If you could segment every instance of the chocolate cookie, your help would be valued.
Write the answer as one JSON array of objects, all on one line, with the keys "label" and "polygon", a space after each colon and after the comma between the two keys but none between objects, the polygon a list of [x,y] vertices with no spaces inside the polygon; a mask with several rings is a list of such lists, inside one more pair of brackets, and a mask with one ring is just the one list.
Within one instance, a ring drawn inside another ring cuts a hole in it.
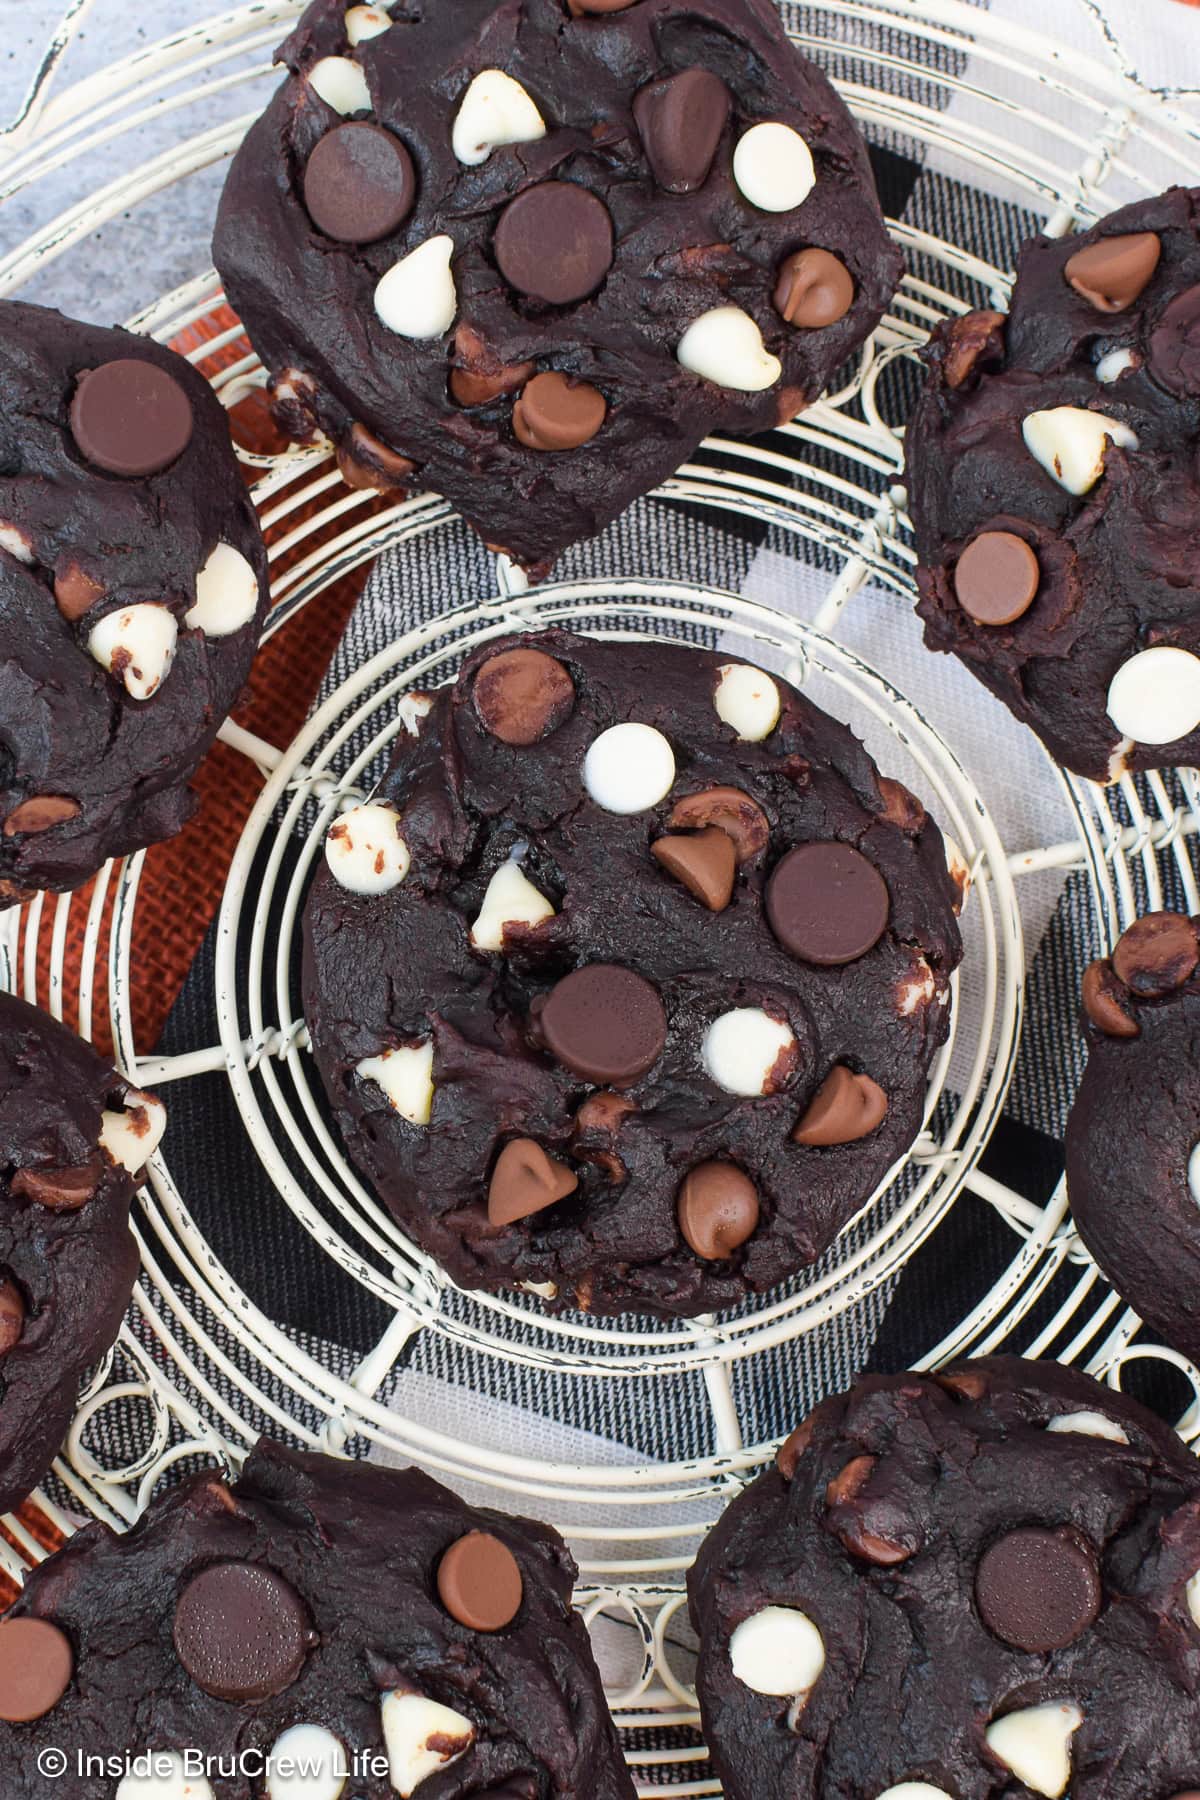
[{"label": "chocolate cookie", "polygon": [[988,1794],[1102,1800],[1182,1800],[1200,1768],[1200,1466],[1171,1430],[1137,1404],[1070,1368],[1001,1357],[957,1364],[937,1376],[869,1377],[819,1406],[783,1446],[776,1464],[732,1503],[702,1549],[688,1581],[692,1616],[701,1640],[698,1689],[705,1733],[728,1800],[983,1800]]},{"label": "chocolate cookie", "polygon": [[279,53],[290,75],[234,160],[221,205],[213,251],[228,293],[271,372],[279,422],[298,438],[326,432],[352,485],[431,488],[447,496],[484,538],[526,565],[545,566],[568,544],[594,533],[675,470],[710,431],[760,432],[811,403],[880,320],[902,268],[883,226],[864,145],[825,76],[790,45],[771,0],[700,0],[683,11],[670,0],[461,0],[447,6],[344,6],[343,0],[316,0]]},{"label": "chocolate cookie", "polygon": [[139,1257],[127,1221],[137,1177],[162,1136],[166,1113],[156,1098],[135,1089],[65,1025],[9,994],[0,994],[0,1512],[9,1510],[44,1477],[70,1423],[81,1376],[114,1341],[134,1283]]},{"label": "chocolate cookie", "polygon": [[687,1315],[732,1305],[778,1283],[818,1256],[912,1142],[923,1117],[929,1066],[948,1029],[949,977],[962,954],[943,838],[914,796],[879,774],[853,735],[780,680],[729,657],[680,645],[589,640],[558,631],[495,643],[473,654],[397,746],[375,796],[335,822],[305,912],[305,1009],[318,1066],[349,1149],[405,1230],[465,1288],[533,1287],[561,1305]]},{"label": "chocolate cookie", "polygon": [[[489,1796],[497,1800],[633,1800],[584,1625],[571,1606],[575,1565],[557,1533],[531,1521],[473,1509],[424,1474],[298,1453],[263,1440],[231,1487],[210,1471],[161,1496],[126,1535],[92,1523],[30,1577],[15,1607],[0,1624],[0,1754],[7,1800],[44,1800],[57,1784],[74,1800],[184,1793],[164,1777],[191,1774],[187,1800],[317,1800]],[[76,1773],[82,1752],[97,1760],[160,1759],[162,1787],[128,1787],[99,1772]],[[46,1746],[66,1752],[69,1782],[46,1781],[36,1767]]]},{"label": "chocolate cookie", "polygon": [[92,875],[106,861],[177,833],[195,808],[188,782],[246,681],[267,601],[266,560],[258,524],[231,446],[224,410],[203,378],[183,358],[145,337],[85,325],[33,305],[0,301],[0,907],[42,888],[68,891]]},{"label": "chocolate cookie", "polygon": [[1175,189],[1112,214],[1084,235],[1066,240],[1035,238],[1023,249],[1009,315],[977,311],[939,327],[927,353],[928,381],[907,433],[908,477],[918,553],[919,611],[930,648],[954,652],[1017,717],[1035,729],[1057,762],[1096,781],[1200,758],[1200,191]]},{"label": "chocolate cookie", "polygon": [[1066,1127],[1066,1162],[1071,1208],[1082,1239],[1118,1293],[1172,1346],[1200,1362],[1200,948],[1196,922],[1173,912],[1139,918],[1120,938],[1111,957],[1091,964],[1083,979],[1083,1012],[1090,1057]]}]

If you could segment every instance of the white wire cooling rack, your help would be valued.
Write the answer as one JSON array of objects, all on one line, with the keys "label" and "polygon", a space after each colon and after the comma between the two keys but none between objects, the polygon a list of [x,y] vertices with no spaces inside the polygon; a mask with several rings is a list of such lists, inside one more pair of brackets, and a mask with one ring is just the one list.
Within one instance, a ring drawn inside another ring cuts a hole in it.
[{"label": "white wire cooling rack", "polygon": [[[137,1043],[131,1013],[131,953],[143,856],[106,868],[88,899],[41,897],[0,917],[0,981],[62,1016],[69,986],[71,1022],[89,1036],[103,1006],[121,1062],[135,1081],[165,1091],[204,1075],[225,1075],[241,1121],[280,1196],[330,1258],[386,1306],[389,1322],[373,1350],[350,1369],[273,1323],[269,1294],[244,1292],[204,1238],[172,1173],[169,1137],[135,1213],[142,1272],[120,1341],[90,1382],[43,1508],[63,1531],[83,1514],[127,1523],[167,1471],[201,1456],[235,1466],[261,1429],[311,1445],[413,1460],[485,1499],[551,1517],[569,1533],[582,1565],[584,1616],[632,1623],[633,1663],[608,1669],[610,1697],[639,1778],[682,1795],[716,1792],[699,1735],[682,1617],[682,1572],[722,1499],[769,1458],[773,1445],[745,1440],[742,1402],[756,1369],[783,1344],[814,1352],[839,1320],[872,1304],[965,1190],[995,1209],[1011,1232],[1010,1261],[924,1364],[1014,1341],[1026,1352],[1080,1362],[1114,1384],[1142,1356],[1171,1361],[1192,1386],[1183,1431],[1200,1436],[1200,1374],[1181,1358],[1147,1344],[1072,1232],[1062,1188],[1039,1207],[978,1167],[1007,1092],[1022,1025],[1022,884],[1048,869],[1081,871],[1098,952],[1141,910],[1160,904],[1166,879],[1200,912],[1191,841],[1200,828],[1200,776],[1186,770],[1101,790],[1045,767],[1072,825],[1060,843],[1005,844],[982,791],[930,720],[838,640],[844,612],[872,584],[912,595],[912,560],[896,424],[896,372],[942,315],[1007,297],[1010,276],[971,247],[892,221],[911,271],[849,380],[774,439],[785,448],[714,441],[720,459],[686,466],[660,491],[717,527],[740,516],[821,551],[827,582],[810,621],[647,568],[526,590],[501,559],[495,589],[409,634],[348,677],[289,746],[266,743],[230,723],[221,735],[260,771],[262,791],[238,846],[220,915],[215,1012],[206,1041],[166,1058]],[[398,729],[398,701],[492,635],[554,621],[619,633],[681,623],[719,632],[724,646],[786,673],[867,738],[885,768],[918,790],[953,839],[971,877],[952,1039],[932,1073],[926,1124],[913,1150],[809,1277],[720,1319],[681,1322],[547,1320],[535,1296],[463,1297],[402,1235],[351,1167],[320,1113],[289,960],[306,876],[327,824]],[[956,0],[816,0],[787,14],[797,44],[828,66],[862,125],[885,144],[916,147],[980,186],[1000,188],[1059,233],[1174,179],[1200,183],[1200,118],[1184,102]],[[0,204],[55,172],[78,169],[79,200],[0,256],[0,295],[13,295],[107,222],[230,154],[262,103],[269,52],[301,10],[301,0],[264,0],[157,43],[58,93],[52,77],[91,0],[73,0],[18,119],[0,138]],[[711,1415],[710,1449],[701,1456],[548,1461],[419,1424],[388,1403],[396,1361],[420,1332],[436,1333],[512,1373],[641,1384],[644,1391],[693,1377]],[[435,559],[454,520],[445,502],[425,495],[388,505],[343,487],[330,451],[242,452],[272,549],[275,631],[342,576],[403,541]],[[148,307],[131,323],[165,341],[199,325],[206,341],[189,353],[230,408],[265,381],[208,271]],[[86,159],[167,118],[171,145],[89,192]],[[0,1563],[16,1579],[46,1552],[18,1519]],[[213,126],[212,113],[248,86],[255,107]],[[84,905],[82,958],[68,971],[67,946]],[[111,1407],[122,1409],[121,1434],[94,1430]]]}]

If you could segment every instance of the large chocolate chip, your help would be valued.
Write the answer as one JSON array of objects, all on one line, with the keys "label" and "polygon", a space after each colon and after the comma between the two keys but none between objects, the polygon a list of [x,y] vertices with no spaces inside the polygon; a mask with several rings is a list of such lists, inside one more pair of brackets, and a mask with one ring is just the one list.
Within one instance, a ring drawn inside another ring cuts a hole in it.
[{"label": "large chocolate chip", "polygon": [[732,895],[736,865],[736,852],[732,839],[715,824],[692,835],[669,835],[656,840],[651,846],[651,853],[664,869],[711,911],[720,912],[728,905]]},{"label": "large chocolate chip", "polygon": [[14,1197],[22,1198],[56,1211],[73,1211],[83,1206],[94,1195],[100,1180],[101,1166],[98,1158],[80,1166],[38,1171],[27,1169],[17,1170],[12,1179],[11,1190]]},{"label": "large chocolate chip", "polygon": [[606,207],[596,195],[574,182],[548,181],[526,189],[506,206],[494,232],[493,247],[499,268],[509,283],[521,294],[556,306],[578,302],[596,291],[613,260],[613,225]]},{"label": "large chocolate chip", "polygon": [[955,591],[960,607],[978,623],[993,627],[1011,623],[1025,614],[1036,596],[1040,582],[1040,568],[1035,552],[1022,538],[1009,531],[987,531],[978,535],[961,554],[954,572]]},{"label": "large chocolate chip", "polygon": [[177,1603],[173,1628],[175,1652],[197,1686],[216,1698],[233,1702],[260,1701],[285,1691],[300,1675],[312,1636],[303,1603],[288,1581],[268,1566],[248,1562],[228,1561],[211,1564],[188,1583]]},{"label": "large chocolate chip", "polygon": [[1031,1653],[1043,1653],[1068,1647],[1096,1621],[1103,1594],[1095,1552],[1085,1538],[1072,1528],[1025,1527],[1012,1531],[990,1546],[978,1563],[975,1586],[976,1604],[987,1628],[1012,1647]]},{"label": "large chocolate chip", "polygon": [[81,809],[77,801],[66,796],[44,795],[32,797],[21,803],[5,818],[3,830],[5,836],[37,834],[78,816]]},{"label": "large chocolate chip", "polygon": [[0,1621],[0,1719],[12,1723],[24,1723],[44,1717],[58,1704],[71,1681],[74,1663],[72,1647],[64,1633],[51,1622],[34,1618],[23,1617]]},{"label": "large chocolate chip", "polygon": [[1106,237],[1076,252],[1066,262],[1064,273],[1070,286],[1100,311],[1113,314],[1123,311],[1139,297],[1154,274],[1161,256],[1161,240],[1153,231]]},{"label": "large chocolate chip", "polygon": [[547,371],[535,376],[525,387],[513,408],[513,429],[518,440],[528,448],[540,451],[557,452],[574,449],[591,440],[603,425],[607,412],[607,402],[597,389],[588,383],[574,380],[556,371]]},{"label": "large chocolate chip", "polygon": [[771,927],[784,948],[799,959],[822,966],[840,966],[859,959],[877,943],[887,926],[890,908],[887,886],[875,866],[854,847],[837,842],[827,841],[802,845],[785,854],[768,880],[766,902]]},{"label": "large chocolate chip", "polygon": [[1117,978],[1108,960],[1100,959],[1091,963],[1083,975],[1081,999],[1084,1010],[1092,1024],[1107,1035],[1119,1038],[1134,1038],[1140,1035],[1140,1026],[1132,1014],[1129,991]]},{"label": "large chocolate chip", "polygon": [[521,1570],[511,1550],[493,1534],[476,1530],[467,1533],[450,1546],[442,1557],[437,1570],[437,1589],[443,1606],[457,1622],[474,1631],[494,1632],[511,1623],[518,1613],[524,1593]]},{"label": "large chocolate chip", "polygon": [[553,733],[572,712],[576,692],[571,675],[562,663],[542,651],[530,648],[513,648],[489,658],[476,673],[472,696],[478,717],[491,735],[514,747],[528,747]]},{"label": "large chocolate chip", "polygon": [[0,1270],[0,1356],[6,1355],[14,1349],[23,1335],[26,1313],[24,1298],[21,1289],[12,1275],[6,1271]]},{"label": "large chocolate chip", "polygon": [[724,1259],[751,1237],[758,1224],[760,1205],[757,1189],[748,1176],[734,1164],[724,1161],[711,1161],[696,1166],[689,1172],[680,1188],[677,1201],[677,1218],[682,1235],[695,1254],[705,1260],[715,1261]]},{"label": "large chocolate chip", "polygon": [[569,1167],[548,1155],[544,1149],[531,1138],[519,1138],[506,1144],[499,1155],[490,1182],[488,1200],[488,1220],[493,1226],[502,1227],[546,1209],[571,1193],[578,1187],[578,1178]]},{"label": "large chocolate chip", "polygon": [[1112,967],[1119,980],[1137,996],[1150,998],[1159,997],[1176,989],[1190,978],[1200,960],[1200,945],[1193,922],[1186,916],[1170,912],[1158,912],[1143,916],[1128,927],[1116,944],[1112,956]]},{"label": "large chocolate chip", "polygon": [[867,1075],[854,1073],[843,1064],[833,1067],[791,1133],[793,1141],[806,1146],[835,1146],[859,1140],[878,1127],[888,1112],[888,1101],[883,1089]]},{"label": "large chocolate chip", "polygon": [[1160,382],[1175,394],[1188,395],[1200,393],[1200,285],[1196,285],[1176,296],[1166,308],[1150,338],[1149,359],[1151,371]]},{"label": "large chocolate chip", "polygon": [[319,231],[338,242],[368,245],[394,233],[412,211],[417,183],[412,159],[404,145],[391,133],[372,123],[355,121],[338,125],[319,140],[305,167],[303,187],[306,210]]},{"label": "large chocolate chip", "polygon": [[748,862],[766,848],[769,841],[769,823],[760,806],[744,792],[733,787],[719,786],[686,795],[675,804],[667,822],[672,828],[698,830],[710,825],[717,826],[731,838],[739,865]]},{"label": "large chocolate chip", "polygon": [[702,186],[708,176],[717,147],[732,106],[728,87],[712,72],[702,68],[690,68],[644,86],[635,97],[632,111],[657,185],[672,193],[688,193]]},{"label": "large chocolate chip", "polygon": [[80,376],[70,408],[70,429],[80,453],[90,463],[106,472],[131,477],[144,477],[164,470],[186,450],[194,430],[191,402],[178,380],[157,364],[141,358],[123,358],[107,363]]},{"label": "large chocolate chip", "polygon": [[551,1055],[586,1080],[605,1086],[624,1086],[647,1072],[660,1055],[666,1040],[667,1020],[661,999],[650,983],[634,972],[617,965],[594,963],[580,968],[558,982],[537,1011],[536,1026]]},{"label": "large chocolate chip", "polygon": [[810,247],[788,256],[780,266],[773,295],[773,305],[787,323],[799,329],[821,329],[842,320],[853,304],[855,288],[853,279],[843,262],[829,251],[816,247]]}]

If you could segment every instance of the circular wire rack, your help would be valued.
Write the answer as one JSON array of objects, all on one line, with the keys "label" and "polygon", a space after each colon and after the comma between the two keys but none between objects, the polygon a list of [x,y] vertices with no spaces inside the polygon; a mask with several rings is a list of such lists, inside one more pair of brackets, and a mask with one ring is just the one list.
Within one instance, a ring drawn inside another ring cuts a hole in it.
[{"label": "circular wire rack", "polygon": [[[611,1701],[638,1780],[683,1795],[717,1792],[698,1731],[682,1583],[698,1539],[726,1499],[771,1456],[775,1444],[746,1439],[746,1386],[783,1346],[808,1359],[818,1388],[838,1325],[875,1317],[901,1270],[964,1192],[994,1209],[1012,1238],[1007,1262],[950,1332],[924,1349],[922,1367],[1003,1344],[1080,1363],[1115,1385],[1143,1358],[1171,1363],[1191,1389],[1180,1429],[1200,1436],[1200,1374],[1180,1356],[1146,1342],[1073,1233],[1062,1184],[1039,1206],[979,1167],[1006,1098],[1021,1037],[1025,967],[1022,884],[1048,871],[1079,872],[1097,953],[1166,893],[1200,913],[1192,840],[1200,826],[1200,776],[1184,769],[1099,788],[1038,765],[1069,827],[1055,844],[1006,844],[994,821],[988,791],[923,712],[843,642],[846,611],[880,588],[911,598],[914,560],[901,475],[903,374],[938,318],[1007,297],[1012,276],[969,246],[890,220],[910,266],[891,309],[839,388],[764,444],[713,440],[644,506],[682,506],[717,529],[743,519],[765,526],[821,572],[810,618],[654,569],[614,567],[532,588],[500,557],[491,587],[401,636],[329,689],[293,742],[276,746],[229,721],[220,735],[258,770],[262,788],[237,846],[217,925],[215,1010],[207,1040],[165,1057],[136,1041],[131,956],[145,853],[107,867],[86,896],[43,896],[0,917],[0,981],[91,1035],[102,1020],[128,1075],[170,1098],[172,1085],[220,1075],[275,1192],[325,1254],[387,1309],[379,1341],[350,1367],[272,1320],[269,1294],[247,1292],[211,1248],[172,1172],[170,1134],[134,1210],[142,1272],[119,1341],[83,1391],[71,1435],[37,1504],[62,1533],[86,1516],[128,1524],[164,1476],[203,1457],[234,1469],[263,1429],[312,1447],[417,1462],[483,1501],[539,1513],[566,1531],[580,1561],[583,1615],[633,1628],[598,1633]],[[318,1101],[292,956],[307,878],[331,818],[367,790],[394,736],[415,722],[406,704],[492,636],[554,623],[621,636],[684,632],[782,673],[862,735],[885,769],[916,789],[945,830],[966,883],[964,964],[956,977],[951,1036],[931,1073],[925,1124],[915,1144],[823,1259],[801,1279],[721,1317],[669,1322],[548,1317],[537,1294],[463,1295],[404,1236],[349,1162]],[[959,0],[815,0],[784,12],[795,43],[827,67],[866,133],[882,145],[924,146],[1061,234],[1174,179],[1200,184],[1200,116],[1185,94],[1152,91],[1132,70],[1090,60]],[[0,296],[14,295],[103,224],[229,156],[259,110],[273,47],[302,10],[301,0],[264,0],[170,37],[59,92],[53,77],[92,0],[73,0],[16,122],[0,136],[0,203],[154,121],[171,120],[171,146],[92,191],[0,257]],[[667,1432],[656,1454],[553,1461],[416,1420],[388,1400],[394,1371],[421,1332],[550,1389],[564,1375],[652,1392],[658,1417],[702,1394],[710,1415],[708,1452],[675,1459]],[[344,487],[328,446],[268,455],[240,447],[271,549],[274,633],[345,576],[401,544],[437,560],[459,526],[450,508],[432,494],[386,502]],[[189,355],[231,410],[266,382],[210,270],[156,301],[129,323],[167,342],[191,333]],[[16,1580],[47,1552],[25,1517],[6,1519],[0,1566]],[[228,113],[247,87],[258,95],[250,112]],[[96,1430],[118,1408],[121,1431]]]}]

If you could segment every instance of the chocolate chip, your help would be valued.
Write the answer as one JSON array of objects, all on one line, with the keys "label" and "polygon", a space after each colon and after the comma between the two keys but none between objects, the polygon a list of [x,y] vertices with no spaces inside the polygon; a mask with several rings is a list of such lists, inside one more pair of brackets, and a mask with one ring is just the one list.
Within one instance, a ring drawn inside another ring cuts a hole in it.
[{"label": "chocolate chip", "polygon": [[844,263],[829,251],[816,247],[811,247],[789,255],[780,266],[773,295],[773,305],[787,323],[799,329],[820,329],[840,321],[852,307],[855,293],[854,281]]},{"label": "chocolate chip", "polygon": [[704,185],[731,109],[731,96],[724,82],[708,69],[691,68],[647,84],[634,96],[633,115],[654,177],[659,186],[671,193],[689,193]]},{"label": "chocolate chip", "polygon": [[753,1235],[759,1221],[760,1205],[757,1189],[748,1176],[734,1164],[724,1161],[710,1161],[698,1165],[689,1172],[680,1187],[677,1202],[677,1217],[682,1236],[696,1255],[707,1261],[718,1261],[727,1257]]},{"label": "chocolate chip", "polygon": [[632,971],[616,965],[593,962],[560,979],[537,1010],[536,1027],[552,1056],[585,1079],[606,1086],[624,1086],[647,1072],[660,1055],[666,1040],[667,1019],[661,999],[650,983]]},{"label": "chocolate chip", "polygon": [[599,15],[627,10],[636,0],[568,0],[568,9],[573,16],[578,17],[592,14]]},{"label": "chocolate chip", "polygon": [[0,1270],[0,1356],[7,1355],[21,1341],[26,1315],[24,1297],[14,1277],[6,1271]]},{"label": "chocolate chip", "polygon": [[864,1492],[877,1466],[877,1457],[864,1454],[852,1459],[828,1485],[826,1492],[826,1524],[847,1550],[861,1559],[882,1567],[896,1566],[911,1557],[921,1546],[920,1534],[884,1495],[869,1496]]},{"label": "chocolate chip", "polygon": [[961,1400],[972,1403],[979,1403],[989,1390],[985,1376],[971,1370],[950,1370],[952,1371],[935,1373],[934,1378],[943,1388],[954,1394]]},{"label": "chocolate chip", "polygon": [[70,408],[70,429],[80,453],[90,463],[106,472],[131,477],[144,477],[164,470],[185,451],[193,434],[193,414],[189,397],[174,376],[153,362],[139,358],[124,358],[110,362],[80,376]]},{"label": "chocolate chip", "polygon": [[452,398],[462,407],[480,406],[522,387],[534,375],[535,365],[531,361],[508,365],[498,364],[490,371],[458,367],[451,368],[449,379],[449,387]]},{"label": "chocolate chip", "polygon": [[607,402],[597,389],[587,383],[573,380],[555,371],[546,371],[534,377],[525,387],[513,408],[513,430],[519,441],[532,450],[555,452],[574,449],[591,440],[603,425],[607,412]]},{"label": "chocolate chip", "polygon": [[712,824],[725,832],[733,842],[738,863],[743,865],[762,852],[769,842],[769,824],[761,807],[745,793],[733,787],[719,786],[685,796],[676,803],[667,822],[673,828],[698,830]]},{"label": "chocolate chip", "polygon": [[416,190],[416,177],[412,159],[404,145],[391,132],[369,122],[348,122],[335,127],[319,139],[306,164],[303,182],[304,202],[309,215],[319,231],[338,242],[368,245],[394,233],[412,211]]},{"label": "chocolate chip", "polygon": [[882,1088],[868,1076],[854,1073],[844,1065],[838,1064],[832,1068],[791,1133],[792,1140],[805,1146],[833,1146],[857,1141],[876,1129],[888,1112],[888,1099]]},{"label": "chocolate chip", "polygon": [[64,1633],[51,1622],[35,1618],[23,1617],[0,1621],[0,1719],[10,1723],[24,1723],[44,1717],[58,1704],[71,1682],[74,1664],[73,1648]]},{"label": "chocolate chip", "polygon": [[961,607],[976,623],[993,627],[1011,623],[1025,614],[1036,596],[1040,582],[1040,568],[1035,552],[1024,539],[1009,531],[987,531],[978,535],[967,547],[959,558],[953,577],[956,596]]},{"label": "chocolate chip", "polygon": [[613,233],[611,217],[601,199],[575,182],[547,181],[524,190],[504,208],[493,236],[493,250],[502,275],[521,295],[553,305],[569,305],[591,295],[603,280],[613,260]]},{"label": "chocolate chip", "polygon": [[488,1217],[490,1225],[502,1227],[546,1209],[571,1193],[578,1187],[578,1177],[567,1165],[549,1156],[540,1144],[528,1137],[511,1140],[502,1150],[493,1169],[488,1196]]},{"label": "chocolate chip", "polygon": [[576,1113],[572,1126],[572,1153],[577,1161],[586,1161],[602,1169],[614,1186],[625,1181],[629,1171],[615,1148],[624,1118],[639,1110],[630,1099],[611,1090],[599,1090],[584,1101]]},{"label": "chocolate chip", "polygon": [[791,1481],[801,1458],[811,1444],[815,1426],[815,1414],[810,1414],[794,1429],[778,1448],[775,1460],[780,1474],[786,1481]]},{"label": "chocolate chip", "polygon": [[102,585],[85,572],[77,562],[66,561],[56,569],[54,579],[54,592],[56,603],[62,616],[72,622],[77,621],[102,597],[105,591]]},{"label": "chocolate chip", "polygon": [[1106,237],[1074,253],[1065,264],[1064,274],[1070,286],[1100,311],[1113,314],[1123,311],[1140,296],[1155,272],[1161,256],[1161,240],[1153,231]]},{"label": "chocolate chip", "polygon": [[71,1211],[79,1209],[91,1199],[99,1185],[101,1166],[97,1157],[82,1166],[45,1170],[18,1169],[13,1177],[10,1191],[15,1196],[56,1211]]},{"label": "chocolate chip", "polygon": [[501,1540],[486,1531],[470,1531],[450,1546],[438,1564],[437,1587],[441,1603],[455,1620],[473,1631],[494,1632],[510,1624],[520,1609],[523,1593],[522,1575],[515,1556]]},{"label": "chocolate chip", "polygon": [[1195,285],[1176,296],[1166,308],[1150,338],[1149,361],[1151,373],[1172,392],[1185,396],[1200,393],[1200,285]]},{"label": "chocolate chip", "polygon": [[498,740],[514,747],[527,747],[549,736],[570,715],[576,700],[572,676],[561,662],[542,651],[530,648],[515,648],[497,654],[483,663],[476,675],[473,690],[474,708],[484,727]]},{"label": "chocolate chip", "polygon": [[952,390],[961,387],[980,365],[998,364],[1003,358],[1006,315],[996,311],[978,310],[959,317],[948,327],[944,342],[943,372],[946,383]]},{"label": "chocolate chip", "polygon": [[777,864],[767,884],[766,905],[771,928],[785,949],[798,958],[821,966],[841,966],[864,956],[879,940],[887,926],[890,908],[887,886],[875,866],[853,846],[829,841],[805,844],[788,852]]},{"label": "chocolate chip", "polygon": [[884,804],[883,816],[910,836],[915,835],[923,828],[927,815],[924,806],[910,790],[900,782],[878,774],[876,780],[879,793]]},{"label": "chocolate chip", "polygon": [[728,905],[732,895],[736,865],[736,853],[732,839],[719,827],[712,825],[692,835],[669,835],[656,840],[651,846],[651,853],[661,866],[709,910],[719,913]]},{"label": "chocolate chip", "polygon": [[38,834],[78,816],[81,810],[78,801],[65,796],[45,795],[32,797],[20,803],[4,820],[3,832],[6,837]]},{"label": "chocolate chip", "polygon": [[386,492],[405,485],[417,466],[411,459],[392,449],[357,421],[352,426],[348,435],[339,446],[337,456],[339,470],[346,485],[359,490],[368,489]]},{"label": "chocolate chip", "polygon": [[1099,959],[1090,964],[1083,976],[1081,997],[1084,1010],[1092,1024],[1107,1035],[1119,1038],[1134,1038],[1140,1035],[1140,1027],[1132,1013],[1130,992],[1116,977],[1107,959]]},{"label": "chocolate chip", "polygon": [[1189,979],[1200,960],[1200,945],[1193,922],[1184,915],[1170,912],[1158,912],[1143,916],[1128,927],[1116,944],[1112,954],[1112,967],[1119,980],[1138,997],[1158,997],[1173,991]]},{"label": "chocolate chip", "polygon": [[1082,1534],[1069,1527],[1056,1529],[1025,1527],[1012,1531],[990,1546],[978,1563],[975,1586],[976,1603],[984,1623],[993,1634],[1019,1650],[1038,1654],[1063,1649],[1077,1640],[1097,1620],[1103,1594],[1095,1552]]},{"label": "chocolate chip", "polygon": [[212,1564],[191,1579],[177,1602],[173,1631],[176,1654],[193,1681],[212,1697],[234,1702],[260,1701],[282,1692],[299,1678],[312,1637],[303,1603],[289,1582],[271,1568],[254,1562],[227,1561]]}]

